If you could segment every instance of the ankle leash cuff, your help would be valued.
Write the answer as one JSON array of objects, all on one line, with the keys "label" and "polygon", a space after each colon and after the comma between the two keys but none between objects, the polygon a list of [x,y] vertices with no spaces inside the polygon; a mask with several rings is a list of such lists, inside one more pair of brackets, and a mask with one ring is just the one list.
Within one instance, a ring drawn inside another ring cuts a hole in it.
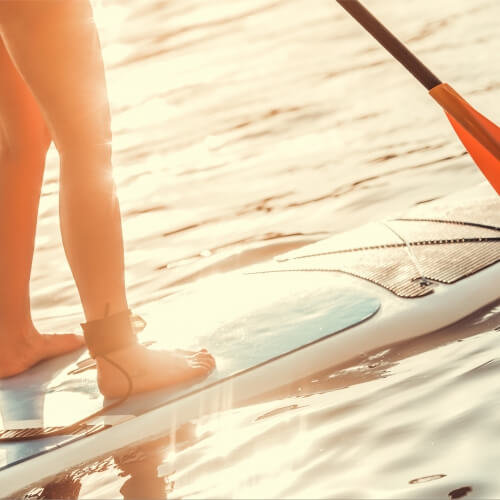
[{"label": "ankle leash cuff", "polygon": [[133,329],[132,324],[131,312],[128,308],[127,310],[96,320],[81,324],[84,333],[84,337],[91,357],[103,356],[110,353],[124,348],[137,343],[136,335]]}]

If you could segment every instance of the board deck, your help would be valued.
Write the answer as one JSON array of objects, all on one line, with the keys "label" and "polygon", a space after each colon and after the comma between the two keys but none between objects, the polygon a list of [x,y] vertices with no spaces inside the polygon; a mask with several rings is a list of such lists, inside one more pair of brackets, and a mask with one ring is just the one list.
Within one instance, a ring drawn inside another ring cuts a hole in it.
[{"label": "board deck", "polygon": [[[167,348],[176,345],[188,348],[195,345],[207,347],[217,359],[217,370],[201,383],[174,390],[162,390],[132,397],[119,407],[113,409],[103,417],[95,419],[94,423],[114,424],[142,414],[157,407],[253,368],[364,321],[376,313],[380,305],[378,298],[354,289],[339,288],[327,280],[313,281],[304,276],[299,280],[288,277],[260,277],[242,276],[226,282],[226,287],[218,280],[222,290],[215,298],[212,287],[203,286],[156,305],[146,316],[150,325],[141,335],[141,339],[153,342]],[[99,394],[93,369],[79,371],[73,354],[41,363],[26,374],[0,381],[0,411],[2,415],[2,429],[66,426],[108,405]],[[36,440],[0,443],[0,481],[2,470],[83,437],[69,434]],[[254,288],[255,294],[234,295],[234,286],[239,290]],[[168,335],[173,329],[176,335]]]}]

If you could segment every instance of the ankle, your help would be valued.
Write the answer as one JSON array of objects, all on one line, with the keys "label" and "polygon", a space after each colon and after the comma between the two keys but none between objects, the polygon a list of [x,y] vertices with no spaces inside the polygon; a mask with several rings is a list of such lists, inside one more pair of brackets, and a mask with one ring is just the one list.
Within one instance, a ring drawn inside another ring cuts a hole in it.
[{"label": "ankle", "polygon": [[137,340],[132,324],[131,311],[127,309],[115,314],[107,315],[103,318],[87,322],[81,324],[88,349],[91,356],[96,358],[100,356],[103,356],[136,344]]}]

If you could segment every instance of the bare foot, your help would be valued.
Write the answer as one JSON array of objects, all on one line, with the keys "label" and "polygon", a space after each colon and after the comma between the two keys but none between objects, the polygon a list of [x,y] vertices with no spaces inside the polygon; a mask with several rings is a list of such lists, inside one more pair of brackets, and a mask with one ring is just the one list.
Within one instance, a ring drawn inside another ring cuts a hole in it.
[{"label": "bare foot", "polygon": [[8,338],[2,342],[2,347],[0,351],[0,379],[10,377],[21,373],[27,370],[40,361],[67,353],[82,347],[84,344],[84,340],[82,336],[74,334],[41,334],[34,329],[30,333],[17,338]]},{"label": "bare foot", "polygon": [[[215,367],[215,360],[205,349],[197,352],[176,350],[172,351],[150,349],[138,344],[126,348],[107,355],[110,359],[128,373],[132,381],[132,393],[139,393],[186,383],[194,383],[208,376]],[[108,398],[116,398],[121,397],[128,391],[128,381],[119,369],[102,357],[97,357],[98,382],[101,393]]]}]

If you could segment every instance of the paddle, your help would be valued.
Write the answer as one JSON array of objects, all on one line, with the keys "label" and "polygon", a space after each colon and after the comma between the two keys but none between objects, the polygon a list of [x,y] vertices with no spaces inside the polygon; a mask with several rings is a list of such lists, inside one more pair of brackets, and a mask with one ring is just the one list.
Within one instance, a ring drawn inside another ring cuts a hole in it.
[{"label": "paddle", "polygon": [[495,190],[500,194],[500,128],[477,111],[450,86],[439,79],[399,40],[368,11],[358,0],[336,0],[340,5],[354,18],[411,73],[424,85],[431,95],[441,106],[444,110],[456,133],[473,159]]}]

